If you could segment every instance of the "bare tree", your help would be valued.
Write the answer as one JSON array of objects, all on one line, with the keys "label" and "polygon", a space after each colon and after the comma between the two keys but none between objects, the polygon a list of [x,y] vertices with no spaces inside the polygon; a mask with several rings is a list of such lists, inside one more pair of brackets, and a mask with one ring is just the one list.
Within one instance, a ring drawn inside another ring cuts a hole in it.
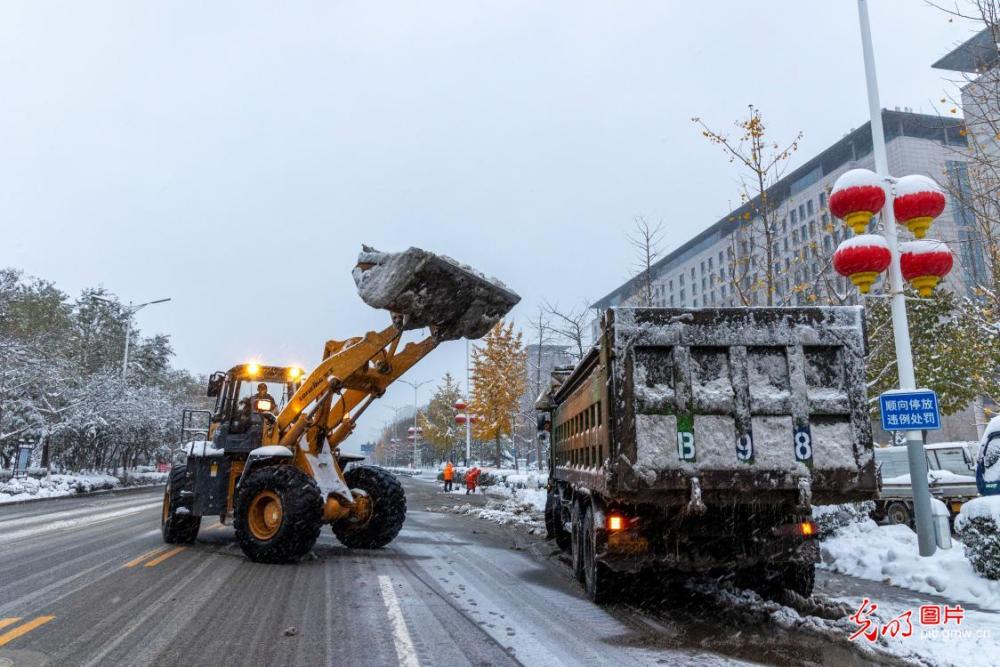
[{"label": "bare tree", "polygon": [[750,104],[748,117],[735,122],[740,134],[735,138],[711,129],[698,117],[691,119],[701,128],[703,136],[723,149],[730,162],[741,166],[740,182],[740,197],[745,209],[733,221],[738,227],[736,233],[730,234],[729,271],[731,285],[744,305],[751,305],[757,302],[759,294],[763,293],[765,305],[771,306],[780,300],[778,278],[782,271],[776,261],[776,242],[779,237],[781,220],[780,201],[776,201],[769,191],[784,174],[789,158],[797,149],[803,133],[798,133],[792,141],[784,145],[769,138],[760,111]]},{"label": "bare tree", "polygon": [[582,359],[590,338],[588,331],[591,314],[591,310],[588,304],[584,304],[580,307],[567,310],[560,309],[558,304],[554,305],[546,301],[543,306],[544,312],[550,316],[549,331],[564,341],[573,350],[569,353],[578,361]]},{"label": "bare tree", "polygon": [[663,238],[662,221],[652,226],[648,222],[643,216],[637,216],[634,221],[634,228],[632,233],[628,235],[628,240],[635,250],[636,260],[633,271],[633,275],[639,278],[639,287],[640,305],[646,307],[653,307],[653,283],[652,266],[660,254],[659,246]]},{"label": "bare tree", "polygon": [[[534,363],[532,375],[529,379],[528,384],[530,393],[526,400],[522,400],[522,411],[531,418],[535,415],[534,402],[541,393],[543,388],[542,365],[543,361],[544,347],[552,342],[552,332],[550,328],[550,315],[543,306],[539,306],[537,311],[531,322],[532,338],[536,344],[535,358],[528,363]],[[536,456],[536,463],[540,471],[543,453],[541,441],[533,435],[533,429],[530,425],[532,419],[522,419],[522,423],[529,423],[529,434],[535,442]]]}]

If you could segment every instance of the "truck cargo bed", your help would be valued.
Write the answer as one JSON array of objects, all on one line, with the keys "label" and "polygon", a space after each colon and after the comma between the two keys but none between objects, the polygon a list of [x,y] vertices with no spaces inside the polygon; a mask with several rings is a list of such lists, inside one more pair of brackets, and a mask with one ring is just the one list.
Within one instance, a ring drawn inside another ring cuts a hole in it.
[{"label": "truck cargo bed", "polygon": [[697,485],[706,503],[755,503],[796,495],[799,502],[843,502],[874,498],[877,486],[866,394],[863,310],[853,307],[834,308],[655,309],[619,308],[606,311],[600,344],[548,398],[553,417],[554,477],[632,502],[686,503]]}]

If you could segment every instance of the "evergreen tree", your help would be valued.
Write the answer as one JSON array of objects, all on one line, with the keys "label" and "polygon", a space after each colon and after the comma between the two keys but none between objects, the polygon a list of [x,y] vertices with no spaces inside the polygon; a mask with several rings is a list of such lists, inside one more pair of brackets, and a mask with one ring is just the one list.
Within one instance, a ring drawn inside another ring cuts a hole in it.
[{"label": "evergreen tree", "polygon": [[[979,396],[998,397],[998,378],[995,371],[1000,361],[1000,336],[994,320],[989,324],[990,303],[986,300],[958,299],[953,293],[938,289],[932,298],[908,300],[907,311],[917,386],[937,391],[942,414],[952,414],[963,409]],[[877,413],[879,394],[899,386],[889,300],[873,298],[866,300],[869,353],[867,361],[869,380],[868,394],[873,413]]]},{"label": "evergreen tree", "polygon": [[475,438],[485,440],[495,440],[495,465],[500,468],[502,461],[501,438],[511,435],[515,415],[526,384],[526,356],[522,343],[522,334],[513,332],[513,323],[506,324],[501,320],[484,338],[484,346],[473,350],[472,357],[472,373],[473,385],[470,406],[470,411],[480,417],[473,427]]}]

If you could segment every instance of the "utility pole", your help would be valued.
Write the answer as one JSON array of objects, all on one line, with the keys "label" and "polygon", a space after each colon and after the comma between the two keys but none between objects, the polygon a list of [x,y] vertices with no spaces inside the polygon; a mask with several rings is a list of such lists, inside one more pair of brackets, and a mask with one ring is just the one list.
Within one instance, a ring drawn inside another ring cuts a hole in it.
[{"label": "utility pole", "polygon": [[[891,310],[900,390],[914,390],[916,386],[899,255],[896,224],[893,206],[893,197],[895,193],[895,181],[889,173],[874,59],[870,23],[866,0],[858,0],[858,7],[873,143],[873,150],[877,174],[886,180],[887,201],[882,212],[883,231],[893,258],[889,267],[891,298]],[[936,545],[927,475],[927,466],[922,433],[918,431],[906,431],[906,437],[916,525],[920,555],[927,557],[935,553]]]},{"label": "utility pole", "polygon": [[[125,327],[125,337],[124,352],[122,366],[122,382],[125,383],[127,379],[128,360],[130,347],[131,323],[135,313],[147,306],[171,301],[171,297],[138,304],[134,304],[130,301],[127,307],[125,307],[126,320]],[[121,305],[119,302],[98,296],[93,295],[89,298],[117,306]]]},{"label": "utility pole", "polygon": [[403,379],[399,381],[414,388],[414,405],[413,428],[413,453],[414,469],[419,465],[419,452],[418,447],[420,439],[420,432],[417,421],[418,413],[418,390],[420,386],[430,383],[431,379],[417,383]]}]

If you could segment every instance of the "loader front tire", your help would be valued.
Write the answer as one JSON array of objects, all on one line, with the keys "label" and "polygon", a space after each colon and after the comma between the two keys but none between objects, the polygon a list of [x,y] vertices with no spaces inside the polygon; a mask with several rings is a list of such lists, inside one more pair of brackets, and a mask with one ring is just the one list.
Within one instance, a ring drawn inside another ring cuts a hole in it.
[{"label": "loader front tire", "polygon": [[196,540],[200,526],[200,517],[190,514],[193,483],[187,476],[186,465],[178,465],[173,467],[169,475],[164,492],[161,520],[161,531],[164,542],[170,544],[191,544]]},{"label": "loader front tire", "polygon": [[291,465],[279,465],[261,468],[251,472],[240,486],[235,502],[234,523],[236,538],[247,557],[256,562],[267,563],[287,563],[296,561],[311,550],[319,536],[323,511],[321,493],[314,479]]},{"label": "loader front tire", "polygon": [[348,487],[353,491],[358,490],[366,495],[369,508],[364,519],[350,518],[339,521],[332,525],[333,532],[343,545],[350,548],[365,549],[381,548],[391,542],[399,533],[405,520],[406,512],[406,500],[402,485],[391,473],[379,467],[371,466],[357,466],[347,471],[344,476]]}]

